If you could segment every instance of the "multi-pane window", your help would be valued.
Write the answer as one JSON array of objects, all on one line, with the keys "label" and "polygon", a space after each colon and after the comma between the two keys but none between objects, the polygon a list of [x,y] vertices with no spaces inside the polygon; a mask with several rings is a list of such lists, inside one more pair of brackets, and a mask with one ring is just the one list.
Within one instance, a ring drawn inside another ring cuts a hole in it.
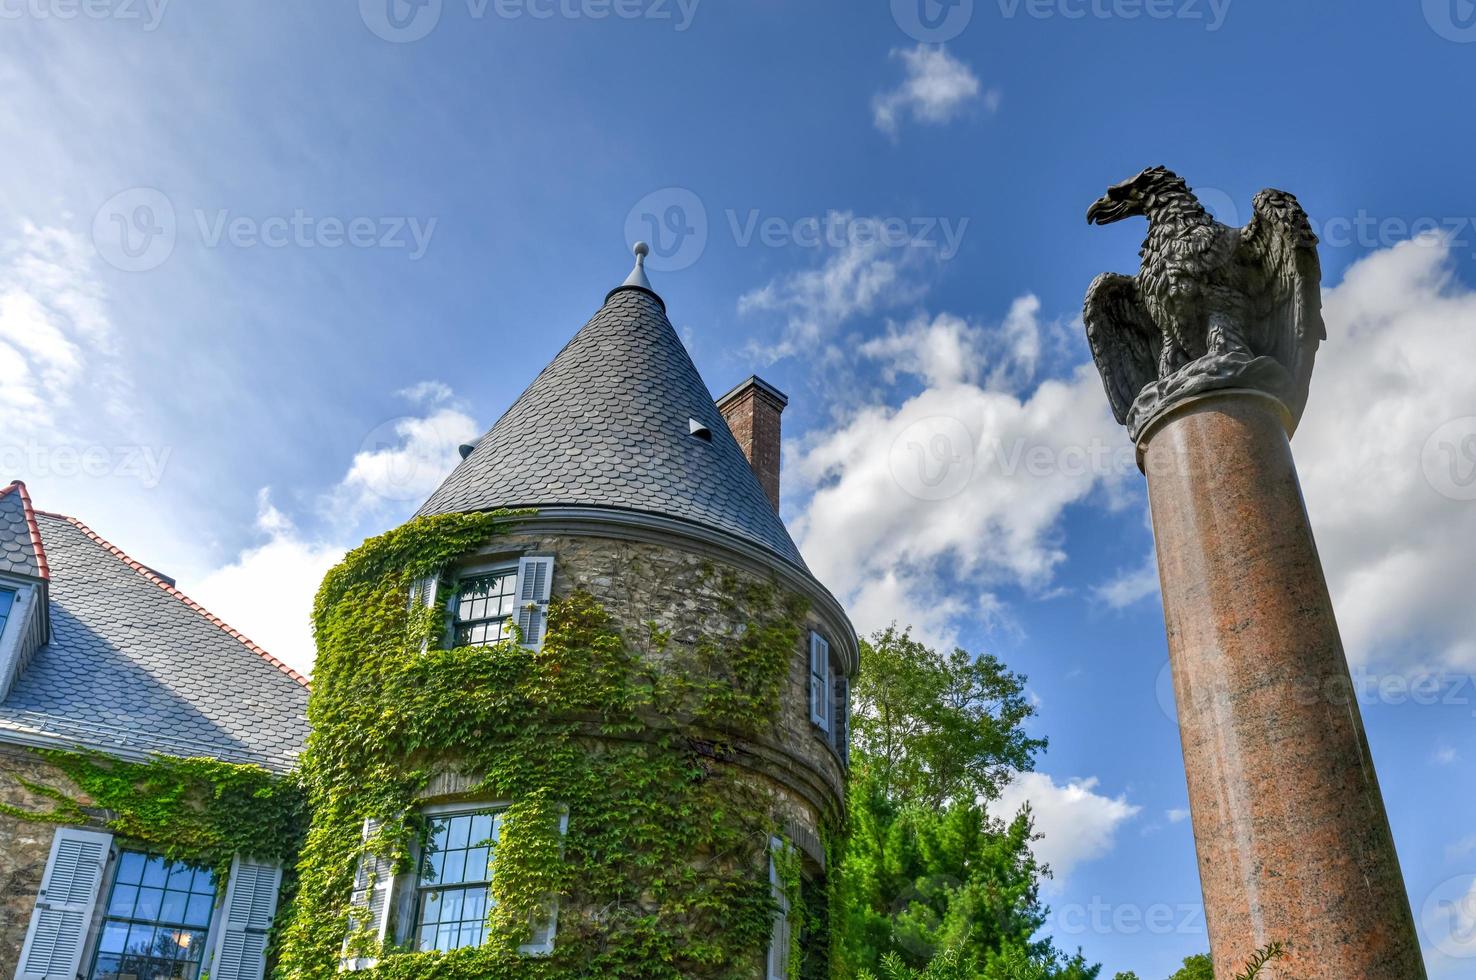
[{"label": "multi-pane window", "polygon": [[216,894],[213,872],[137,851],[123,850],[120,854],[103,921],[91,980],[193,980],[199,975]]},{"label": "multi-pane window", "polygon": [[517,570],[515,566],[486,574],[465,578],[459,584],[454,603],[454,633],[456,646],[488,645],[511,639],[513,619],[516,610]]},{"label": "multi-pane window", "polygon": [[416,936],[419,951],[447,950],[479,945],[483,942],[490,901],[489,892],[493,851],[503,818],[500,812],[489,810],[432,817],[420,865]]},{"label": "multi-pane window", "polygon": [[7,620],[13,606],[16,595],[15,590],[5,589],[0,589],[0,632],[3,632]]}]

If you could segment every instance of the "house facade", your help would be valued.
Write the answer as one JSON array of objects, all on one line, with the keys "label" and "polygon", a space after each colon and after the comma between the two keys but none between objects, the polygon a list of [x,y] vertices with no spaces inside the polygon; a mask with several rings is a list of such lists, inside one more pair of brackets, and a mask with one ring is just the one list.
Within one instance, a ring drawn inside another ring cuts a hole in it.
[{"label": "house facade", "polygon": [[[849,684],[860,661],[856,634],[839,604],[808,570],[778,514],[782,393],[754,377],[714,401],[645,275],[639,248],[636,269],[463,459],[408,525],[366,544],[326,578],[317,609],[318,660],[313,687],[77,521],[33,510],[21,484],[0,495],[0,604],[10,608],[0,639],[0,908],[0,968],[23,978],[260,978],[272,961],[287,975],[498,976],[828,976],[827,863],[845,814]],[[122,760],[202,757],[291,776],[305,796],[300,853],[222,853],[234,836],[216,834],[212,865],[128,833],[149,815],[100,806],[57,750]]]},{"label": "house facade", "polygon": [[133,559],[76,519],[35,509],[23,483],[0,489],[0,897],[0,974],[32,978],[198,976],[206,963],[217,978],[231,974],[265,948],[263,924],[275,911],[281,862],[259,864],[246,854],[230,862],[229,882],[214,869],[164,857],[165,841],[141,839],[116,830],[117,815],[80,789],[57,753],[143,765],[153,758],[205,758],[281,776],[292,770],[306,738],[307,681],[183,595],[170,579]]}]

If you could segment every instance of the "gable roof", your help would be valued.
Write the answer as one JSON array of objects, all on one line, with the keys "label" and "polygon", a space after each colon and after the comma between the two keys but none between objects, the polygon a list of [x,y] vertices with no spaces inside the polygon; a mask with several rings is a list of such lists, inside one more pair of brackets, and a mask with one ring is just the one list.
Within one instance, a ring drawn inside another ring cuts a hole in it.
[{"label": "gable roof", "polygon": [[[661,299],[642,284],[628,284],[613,291],[597,314],[580,330],[426,502],[417,515],[527,507],[578,506],[631,510],[673,517],[736,535],[803,569],[803,561],[670,322]],[[712,434],[710,442],[693,435],[689,422],[696,420]]]},{"label": "gable roof", "polygon": [[209,756],[231,762],[254,763],[280,771],[291,767],[306,738],[307,681],[74,518],[37,511],[38,540],[50,562],[51,641],[38,650],[0,706],[0,736],[9,741],[90,748],[126,754],[160,753],[178,756]]},{"label": "gable roof", "polygon": [[41,579],[48,578],[49,570],[31,502],[24,483],[15,481],[0,490],[0,571]]}]

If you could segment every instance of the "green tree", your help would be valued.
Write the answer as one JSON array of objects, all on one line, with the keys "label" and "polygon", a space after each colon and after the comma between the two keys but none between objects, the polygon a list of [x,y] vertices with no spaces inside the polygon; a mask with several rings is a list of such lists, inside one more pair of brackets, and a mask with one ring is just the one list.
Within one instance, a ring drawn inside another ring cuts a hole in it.
[{"label": "green tree", "polygon": [[1170,980],[1215,980],[1214,969],[1210,956],[1206,954],[1198,954],[1185,959],[1181,968],[1168,979]]},{"label": "green tree", "polygon": [[1012,773],[1032,769],[1036,755],[1046,748],[1046,740],[1027,737],[1021,726],[1035,711],[1024,695],[1024,677],[1013,673],[992,655],[972,656],[960,648],[945,657],[912,638],[910,629],[899,630],[894,624],[862,644],[862,672],[854,688],[852,746],[859,765],[868,769],[883,796],[939,806],[950,801],[993,798]]},{"label": "green tree", "polygon": [[973,658],[960,649],[945,658],[895,627],[877,633],[862,646],[862,675],[854,694],[850,836],[840,866],[839,915],[842,919],[839,975],[902,980],[951,980],[964,977],[988,980],[1094,980],[1099,970],[1078,956],[1064,957],[1048,939],[1036,939],[1048,912],[1039,899],[1039,883],[1048,873],[1029,848],[1035,837],[1028,807],[1008,822],[990,818],[983,806],[1015,772],[1029,769],[1046,741],[1027,737],[1021,726],[1034,712],[1024,695],[1024,679],[990,656]]}]

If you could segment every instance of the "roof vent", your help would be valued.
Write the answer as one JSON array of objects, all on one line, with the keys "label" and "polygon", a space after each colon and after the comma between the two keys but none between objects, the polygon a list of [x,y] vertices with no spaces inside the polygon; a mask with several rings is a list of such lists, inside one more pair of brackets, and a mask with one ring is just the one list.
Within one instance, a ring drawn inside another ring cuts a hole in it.
[{"label": "roof vent", "polygon": [[711,430],[704,424],[695,419],[689,419],[689,435],[707,442],[711,442],[713,437]]},{"label": "roof vent", "polygon": [[474,451],[477,445],[473,444],[464,444],[459,446],[458,451],[461,459],[466,460]]}]

